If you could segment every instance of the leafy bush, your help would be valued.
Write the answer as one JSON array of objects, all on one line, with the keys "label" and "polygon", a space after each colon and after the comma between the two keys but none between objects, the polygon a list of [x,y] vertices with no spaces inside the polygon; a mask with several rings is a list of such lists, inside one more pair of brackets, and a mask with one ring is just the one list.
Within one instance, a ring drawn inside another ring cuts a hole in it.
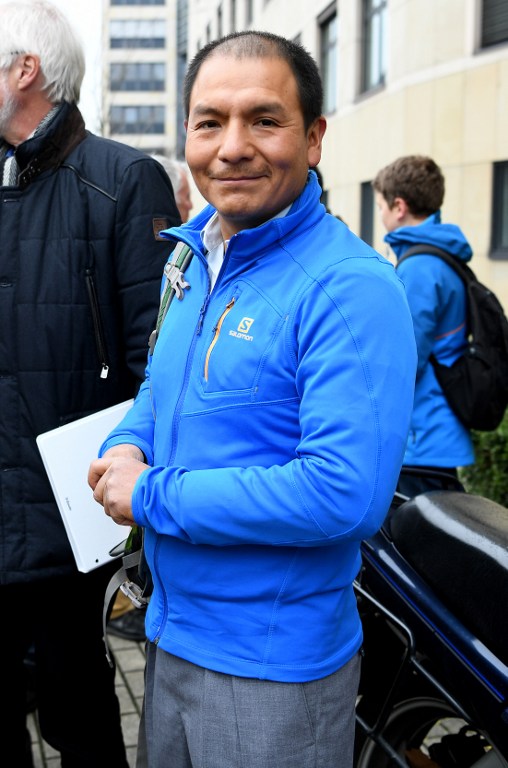
[{"label": "leafy bush", "polygon": [[488,432],[473,432],[473,439],[476,456],[476,464],[460,469],[460,478],[468,491],[491,499],[508,508],[508,410],[501,424],[496,431]]}]

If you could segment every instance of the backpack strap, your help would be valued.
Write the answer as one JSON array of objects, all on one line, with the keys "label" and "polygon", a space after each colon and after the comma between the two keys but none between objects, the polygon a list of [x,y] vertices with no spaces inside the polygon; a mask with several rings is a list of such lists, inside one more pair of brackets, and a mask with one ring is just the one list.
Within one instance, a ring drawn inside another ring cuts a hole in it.
[{"label": "backpack strap", "polygon": [[193,257],[193,253],[189,246],[179,241],[173,252],[171,259],[166,264],[164,270],[166,281],[161,298],[157,320],[156,327],[149,336],[149,347],[150,353],[152,356],[160,329],[165,318],[170,305],[175,295],[181,301],[184,296],[184,289],[188,289],[191,285],[184,279],[184,273]]},{"label": "backpack strap", "polygon": [[[465,288],[467,297],[468,284],[475,279],[475,275],[470,268],[458,259],[448,252],[436,246],[424,244],[419,244],[409,247],[402,256],[398,260],[396,268],[405,260],[415,255],[432,255],[437,256],[447,264],[460,278]],[[434,354],[430,353],[429,360],[436,372],[440,364]]]},{"label": "backpack strap", "polygon": [[472,279],[476,279],[471,269],[463,262],[448,252],[436,246],[422,244],[418,244],[407,249],[403,255],[398,259],[396,268],[406,259],[414,255],[434,255],[439,257],[448,264],[462,280],[466,287]]},{"label": "backpack strap", "polygon": [[103,639],[105,647],[106,657],[110,667],[114,667],[107,637],[107,623],[109,615],[109,610],[119,588],[133,603],[136,608],[141,608],[147,605],[150,597],[144,596],[144,589],[134,580],[138,572],[142,554],[142,549],[140,548],[122,556],[122,566],[114,574],[111,578],[107,586],[104,599],[102,622],[103,626]]}]

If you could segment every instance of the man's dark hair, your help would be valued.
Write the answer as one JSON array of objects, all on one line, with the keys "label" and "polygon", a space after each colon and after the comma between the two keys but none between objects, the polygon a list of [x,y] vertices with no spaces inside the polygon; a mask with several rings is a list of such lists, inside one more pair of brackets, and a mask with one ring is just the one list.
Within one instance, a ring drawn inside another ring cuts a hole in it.
[{"label": "man's dark hair", "polygon": [[440,209],[444,200],[445,184],[443,175],[438,165],[430,157],[418,155],[401,157],[379,171],[372,183],[373,188],[383,196],[389,207],[393,207],[395,198],[400,197],[406,202],[411,213],[416,216],[429,216]]},{"label": "man's dark hair", "polygon": [[323,103],[323,88],[317,64],[309,53],[299,44],[272,33],[257,31],[244,31],[232,33],[209,43],[199,51],[191,61],[187,69],[183,86],[183,94],[185,117],[189,116],[191,92],[202,64],[214,54],[228,55],[239,59],[250,58],[268,58],[275,57],[286,61],[295,77],[306,131],[322,113]]}]

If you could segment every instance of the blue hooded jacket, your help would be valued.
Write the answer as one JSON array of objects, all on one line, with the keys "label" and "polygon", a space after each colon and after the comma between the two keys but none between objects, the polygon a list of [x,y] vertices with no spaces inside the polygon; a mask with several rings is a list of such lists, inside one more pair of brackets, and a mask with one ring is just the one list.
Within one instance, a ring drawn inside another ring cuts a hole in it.
[{"label": "blue hooded jacket", "polygon": [[[418,254],[404,261],[397,270],[404,283],[413,320],[418,353],[418,364],[413,415],[404,461],[404,465],[444,467],[448,468],[464,466],[474,462],[474,453],[470,434],[451,410],[436,378],[429,358],[432,353],[441,364],[451,365],[466,346],[466,300],[465,289],[459,276],[437,255]],[[436,212],[418,225],[401,227],[387,234],[384,238],[399,259],[411,245],[424,244],[440,247],[466,263],[472,258],[472,249],[458,226],[441,222],[440,212]]]},{"label": "blue hooded jacket", "polygon": [[215,211],[210,206],[187,224],[167,231],[168,237],[189,243],[195,254],[185,276],[190,285],[182,300],[172,302],[147,369],[147,377],[130,412],[103,445],[101,452],[119,443],[133,443],[143,451],[151,467],[140,475],[131,498],[134,518],[145,530],[146,556],[155,583],[146,620],[147,636],[163,649],[203,667],[239,676],[293,682],[318,679],[334,672],[354,656],[363,640],[352,583],[360,568],[360,541],[378,530],[389,508],[402,462],[412,407],[416,354],[412,323],[403,287],[392,265],[358,238],[319,203],[320,189],[314,172],[309,181],[286,215],[232,236],[212,293],[200,232]]}]

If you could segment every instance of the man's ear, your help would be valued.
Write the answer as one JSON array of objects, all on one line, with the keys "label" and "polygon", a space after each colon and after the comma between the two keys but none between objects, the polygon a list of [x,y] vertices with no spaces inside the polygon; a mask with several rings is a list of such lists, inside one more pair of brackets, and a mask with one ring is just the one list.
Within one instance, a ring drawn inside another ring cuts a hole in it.
[{"label": "man's ear", "polygon": [[323,116],[317,118],[307,131],[307,142],[308,164],[311,168],[315,167],[319,162],[321,158],[322,148],[322,140],[327,127],[326,118]]},{"label": "man's ear", "polygon": [[26,90],[32,86],[39,76],[41,72],[40,59],[36,54],[27,53],[21,55],[16,63],[17,84],[18,90]]},{"label": "man's ear", "polygon": [[400,224],[402,224],[410,213],[409,207],[406,201],[401,197],[395,197],[393,204],[391,208]]}]

